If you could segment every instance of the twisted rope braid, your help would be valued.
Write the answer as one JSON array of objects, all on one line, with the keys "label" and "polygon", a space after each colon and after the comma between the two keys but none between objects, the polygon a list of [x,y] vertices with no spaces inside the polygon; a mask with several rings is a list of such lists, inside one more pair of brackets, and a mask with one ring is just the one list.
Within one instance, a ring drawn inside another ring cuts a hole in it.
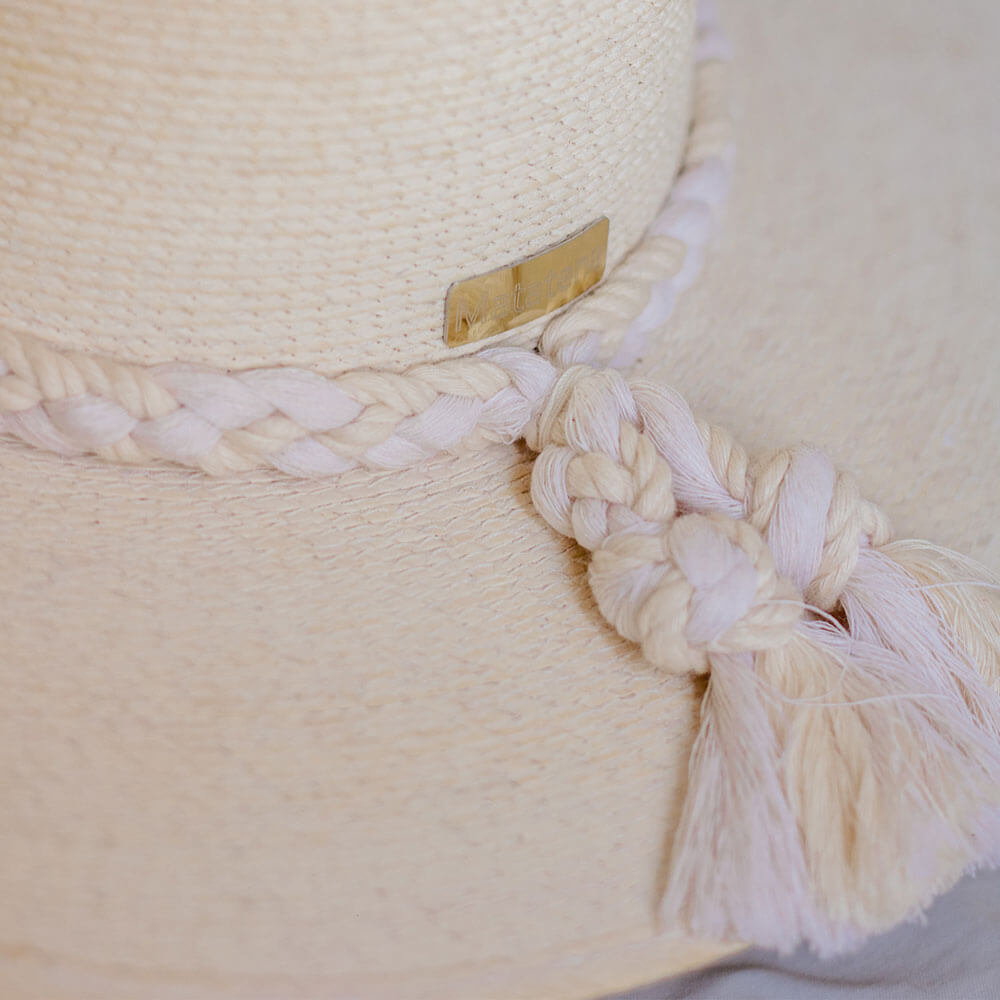
[{"label": "twisted rope braid", "polygon": [[[724,429],[696,420],[682,397],[654,381],[626,378],[616,371],[576,365],[561,373],[537,416],[526,429],[526,441],[537,453],[531,488],[533,504],[551,526],[594,552],[592,584],[599,606],[618,631],[646,647],[649,660],[672,669],[706,670],[705,650],[761,649],[775,643],[774,628],[787,636],[808,602],[827,612],[835,610],[864,546],[881,547],[892,537],[888,521],[878,508],[860,497],[854,477],[836,471],[826,455],[807,444],[751,459]],[[714,546],[729,552],[706,562],[710,566],[726,565],[728,583],[698,577],[702,563],[684,554]],[[708,619],[719,625],[722,604],[741,611],[724,629],[705,630]],[[711,590],[716,614],[701,610]],[[693,614],[695,624],[677,630]]]},{"label": "twisted rope braid", "polygon": [[[594,554],[589,576],[598,607],[620,634],[638,643],[649,662],[671,672],[709,673],[709,653],[739,654],[782,645],[792,637],[792,629],[802,616],[801,596],[791,582],[777,573],[773,559],[761,535],[747,522],[720,515],[685,514],[664,524],[655,536],[625,533],[611,536]],[[703,553],[714,548],[716,558],[706,561]]]},{"label": "twisted rope braid", "polygon": [[293,475],[332,475],[356,466],[377,469],[405,467],[455,445],[475,431],[492,440],[513,440],[556,375],[551,362],[529,351],[497,347],[478,355],[418,366],[402,374],[359,369],[329,379],[301,369],[279,368],[228,374],[190,365],[128,366],[87,355],[58,352],[36,337],[0,329],[0,406],[3,428],[34,445],[69,455],[92,452],[108,460],[137,463],[160,457],[219,475],[267,464]]},{"label": "twisted rope braid", "polygon": [[519,438],[564,366],[580,362],[629,365],[642,349],[648,334],[669,316],[676,293],[687,287],[700,269],[704,247],[715,231],[728,186],[731,129],[725,98],[723,61],[729,54],[713,15],[700,10],[694,88],[694,117],[682,168],[666,202],[643,239],[601,284],[556,316],[543,332],[537,351],[493,346],[470,356],[417,365],[402,373],[360,369],[331,376],[289,367],[227,372],[189,364],[137,365],[75,351],[61,351],[24,326],[6,320],[0,328],[0,431],[34,446],[69,456],[89,453],[109,461],[134,464],[168,461],[219,475],[268,466],[294,476],[331,476],[353,468],[392,469],[419,463],[436,454],[485,441],[512,441]]}]

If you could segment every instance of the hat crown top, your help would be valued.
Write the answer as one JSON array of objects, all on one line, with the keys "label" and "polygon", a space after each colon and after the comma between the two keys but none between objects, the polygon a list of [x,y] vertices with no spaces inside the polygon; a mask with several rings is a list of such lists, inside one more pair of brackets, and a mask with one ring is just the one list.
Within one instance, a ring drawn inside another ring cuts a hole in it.
[{"label": "hat crown top", "polygon": [[[14,0],[1,14],[0,88],[14,98],[0,102],[0,219],[12,238],[0,251],[6,289],[2,311],[60,347],[100,352],[141,365],[181,361],[227,368],[294,365],[328,373],[364,366],[395,370],[477,349],[446,347],[443,328],[446,291],[452,283],[536,254],[603,216],[609,217],[608,270],[638,241],[667,191],[679,163],[690,113],[694,12],[690,0],[518,4],[359,2],[162,3],[110,1],[81,5],[44,0]],[[507,339],[532,344],[541,324],[533,320]]]}]

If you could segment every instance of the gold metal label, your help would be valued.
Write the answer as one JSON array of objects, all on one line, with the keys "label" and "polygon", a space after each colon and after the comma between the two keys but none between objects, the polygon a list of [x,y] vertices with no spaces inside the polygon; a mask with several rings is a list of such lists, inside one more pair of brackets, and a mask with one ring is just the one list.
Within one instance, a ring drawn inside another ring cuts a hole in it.
[{"label": "gold metal label", "polygon": [[453,283],[448,290],[445,307],[445,341],[450,348],[481,340],[544,316],[577,298],[602,279],[606,265],[609,219],[603,217],[581,231],[549,249],[505,267]]}]

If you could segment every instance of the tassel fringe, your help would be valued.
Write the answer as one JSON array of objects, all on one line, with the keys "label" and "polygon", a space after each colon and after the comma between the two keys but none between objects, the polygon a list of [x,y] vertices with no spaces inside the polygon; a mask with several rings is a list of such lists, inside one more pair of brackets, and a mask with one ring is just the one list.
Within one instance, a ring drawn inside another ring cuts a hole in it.
[{"label": "tassel fringe", "polygon": [[795,816],[784,791],[780,770],[778,741],[769,719],[769,708],[755,679],[750,655],[722,654],[714,657],[701,714],[701,722],[689,763],[689,789],[674,840],[670,878],[660,909],[669,920],[682,922],[694,934],[710,939],[740,939],[788,952],[798,940],[817,934],[803,851]]},{"label": "tassel fringe", "polygon": [[963,555],[920,540],[900,540],[885,546],[883,552],[910,575],[941,626],[943,632],[978,670],[995,692],[1000,694],[1000,577],[978,562]]}]

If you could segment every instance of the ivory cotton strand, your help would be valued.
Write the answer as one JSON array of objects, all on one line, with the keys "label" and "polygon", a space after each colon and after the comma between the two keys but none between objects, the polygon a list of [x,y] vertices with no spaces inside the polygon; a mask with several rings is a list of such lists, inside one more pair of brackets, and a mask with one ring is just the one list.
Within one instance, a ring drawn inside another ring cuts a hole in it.
[{"label": "ivory cotton strand", "polygon": [[591,552],[589,582],[604,618],[661,670],[707,676],[699,731],[690,760],[688,787],[662,903],[666,925],[717,939],[738,939],[788,951],[804,941],[823,955],[854,946],[870,934],[917,915],[964,872],[1000,862],[1000,584],[973,561],[921,541],[892,541],[887,520],[818,449],[805,445],[750,458],[726,431],[695,419],[686,403],[668,387],[614,370],[632,362],[695,274],[722,207],[729,174],[729,126],[721,83],[726,44],[710,15],[700,17],[693,121],[684,167],[666,203],[644,238],[604,282],[548,324],[536,351],[500,346],[400,373],[359,370],[326,377],[289,367],[229,373],[185,364],[145,367],[53,348],[26,328],[0,328],[0,430],[65,456],[90,453],[118,462],[173,461],[219,474],[265,465],[296,476],[335,475],[353,467],[397,468],[485,439],[526,442],[537,454],[531,489],[533,504],[549,524]]}]

